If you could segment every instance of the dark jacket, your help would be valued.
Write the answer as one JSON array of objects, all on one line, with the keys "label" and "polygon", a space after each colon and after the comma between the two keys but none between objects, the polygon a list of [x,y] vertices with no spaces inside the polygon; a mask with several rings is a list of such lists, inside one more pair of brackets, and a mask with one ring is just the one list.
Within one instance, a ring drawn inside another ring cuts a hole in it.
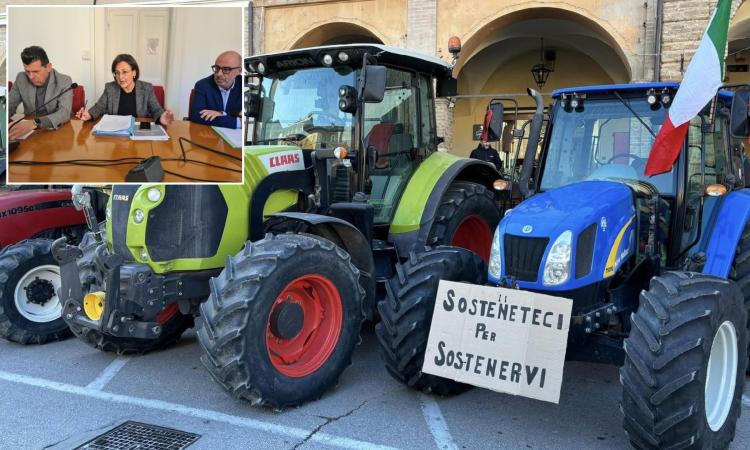
[{"label": "dark jacket", "polygon": [[[237,117],[241,117],[242,107],[241,101],[242,91],[242,84],[240,75],[236,77],[228,98],[226,109],[224,109],[221,93],[218,86],[215,82],[212,75],[198,81],[195,85],[194,90],[194,97],[191,109],[190,120],[194,122],[221,127],[234,129],[238,128]],[[200,111],[205,110],[225,111],[226,115],[218,117],[211,121],[206,121],[200,117]]]},{"label": "dark jacket", "polygon": [[470,158],[477,159],[489,162],[493,164],[500,173],[502,173],[502,163],[499,156],[498,152],[494,148],[490,147],[488,149],[484,149],[481,143],[470,153]]},{"label": "dark jacket", "polygon": [[[152,84],[144,81],[135,80],[136,102],[136,107],[137,117],[147,118],[152,118],[158,121],[164,111],[158,102],[154,93]],[[89,113],[94,120],[105,114],[115,115],[118,113],[121,88],[116,82],[112,81],[105,84],[105,88],[103,93],[94,106],[89,109]]]}]

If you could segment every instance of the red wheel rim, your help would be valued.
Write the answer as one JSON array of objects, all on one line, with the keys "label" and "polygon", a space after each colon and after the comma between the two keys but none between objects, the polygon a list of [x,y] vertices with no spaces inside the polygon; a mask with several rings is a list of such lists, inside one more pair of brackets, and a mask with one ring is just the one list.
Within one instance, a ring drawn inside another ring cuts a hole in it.
[{"label": "red wheel rim", "polygon": [[[288,377],[299,378],[312,374],[326,362],[335,348],[340,336],[343,319],[343,311],[341,299],[338,290],[331,281],[321,275],[305,275],[290,282],[276,299],[268,316],[266,330],[266,344],[269,357],[274,368]],[[275,309],[285,302],[297,303],[301,308],[304,316],[301,330],[294,336],[288,339],[279,338],[272,332],[271,319]]]},{"label": "red wheel rim", "polygon": [[179,312],[178,304],[174,303],[167,306],[156,316],[156,320],[159,324],[163,325]]},{"label": "red wheel rim", "polygon": [[464,218],[455,230],[453,237],[450,245],[468,249],[481,256],[485,263],[489,263],[492,241],[492,233],[488,224],[483,218],[477,215],[472,215]]}]

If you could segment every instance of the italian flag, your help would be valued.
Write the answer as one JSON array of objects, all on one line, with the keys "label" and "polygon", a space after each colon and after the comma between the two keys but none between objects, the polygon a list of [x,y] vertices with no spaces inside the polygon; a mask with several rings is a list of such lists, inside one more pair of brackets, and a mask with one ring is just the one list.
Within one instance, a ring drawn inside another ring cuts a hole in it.
[{"label": "italian flag", "polygon": [[731,10],[731,0],[719,0],[710,22],[697,50],[690,63],[668,113],[666,119],[655,140],[646,165],[645,175],[650,176],[670,171],[679,154],[684,142],[690,122],[712,99],[722,84],[729,22]]}]

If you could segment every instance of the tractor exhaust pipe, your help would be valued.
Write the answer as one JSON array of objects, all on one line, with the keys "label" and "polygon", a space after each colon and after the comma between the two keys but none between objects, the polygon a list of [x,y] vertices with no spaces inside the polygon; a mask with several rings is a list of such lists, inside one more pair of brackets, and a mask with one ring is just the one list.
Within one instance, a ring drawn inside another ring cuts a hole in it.
[{"label": "tractor exhaust pipe", "polygon": [[544,113],[543,99],[540,93],[528,87],[527,93],[535,99],[536,109],[532,119],[528,141],[519,182],[520,191],[524,199],[530,197],[529,183],[538,145]]}]

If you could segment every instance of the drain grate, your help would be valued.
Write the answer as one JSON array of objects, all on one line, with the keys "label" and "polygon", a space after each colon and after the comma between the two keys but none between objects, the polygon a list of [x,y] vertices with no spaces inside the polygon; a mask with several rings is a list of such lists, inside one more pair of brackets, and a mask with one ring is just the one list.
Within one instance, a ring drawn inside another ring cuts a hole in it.
[{"label": "drain grate", "polygon": [[185,432],[179,430],[132,421],[128,421],[98,436],[73,450],[178,450],[185,449],[199,439],[201,435]]}]

